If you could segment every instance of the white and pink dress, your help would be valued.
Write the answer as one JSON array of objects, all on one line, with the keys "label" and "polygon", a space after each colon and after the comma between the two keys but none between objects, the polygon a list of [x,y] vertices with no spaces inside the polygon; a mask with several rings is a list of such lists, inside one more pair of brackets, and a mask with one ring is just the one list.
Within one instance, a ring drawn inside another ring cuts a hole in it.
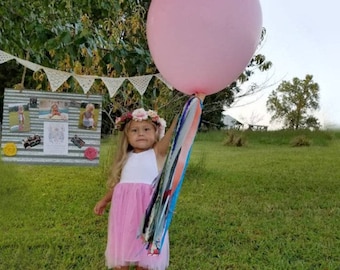
[{"label": "white and pink dress", "polygon": [[152,184],[158,173],[156,156],[154,150],[151,149],[146,151],[138,153],[129,152],[127,161],[122,171],[120,182],[115,186],[112,198],[109,216],[108,235],[108,241],[105,254],[106,258],[106,264],[109,268],[132,265],[137,265],[152,270],[163,270],[167,268],[169,264],[169,245],[168,234],[166,237],[160,255],[153,256],[149,255],[145,244],[138,236],[140,227],[143,217],[151,199],[153,189]]}]

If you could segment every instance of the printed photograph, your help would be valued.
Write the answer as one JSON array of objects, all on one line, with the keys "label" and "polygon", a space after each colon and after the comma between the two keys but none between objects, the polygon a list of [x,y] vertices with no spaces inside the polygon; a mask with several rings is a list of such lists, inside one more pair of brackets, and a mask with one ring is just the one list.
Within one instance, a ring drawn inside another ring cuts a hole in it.
[{"label": "printed photograph", "polygon": [[64,101],[59,100],[55,100],[43,99],[44,100],[40,100],[39,107],[39,117],[40,119],[53,120],[64,120],[64,121],[68,120],[68,103]]},{"label": "printed photograph", "polygon": [[38,107],[37,103],[38,105],[37,100],[37,98],[35,97],[31,97],[30,99],[30,103],[29,104],[30,108],[37,108]]},{"label": "printed photograph", "polygon": [[82,102],[80,108],[79,124],[79,128],[84,129],[91,130],[95,130],[97,129],[98,117],[100,109],[100,105],[92,103]]},{"label": "printed photograph", "polygon": [[18,103],[16,104],[10,104],[9,107],[9,117],[10,131],[13,132],[26,132],[30,131],[30,125],[29,108],[29,104]]}]

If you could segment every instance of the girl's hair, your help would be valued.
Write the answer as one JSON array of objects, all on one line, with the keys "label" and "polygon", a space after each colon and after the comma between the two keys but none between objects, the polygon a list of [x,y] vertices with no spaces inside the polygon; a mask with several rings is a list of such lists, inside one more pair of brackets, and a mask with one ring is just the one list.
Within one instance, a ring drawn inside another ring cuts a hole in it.
[{"label": "girl's hair", "polygon": [[[108,184],[109,188],[113,188],[120,180],[122,170],[127,160],[128,154],[128,152],[132,151],[133,147],[129,144],[128,139],[127,133],[132,121],[129,121],[125,126],[123,132],[121,132],[120,137],[118,141],[118,146],[116,152],[116,156],[112,166],[111,169],[108,180]],[[157,131],[157,127],[155,123],[154,123],[150,120],[143,120],[150,122],[154,126],[155,130],[156,131]],[[156,136],[156,141],[158,140],[158,136]]]},{"label": "girl's hair", "polygon": [[90,109],[95,109],[95,108],[94,104],[90,103],[89,102],[86,106],[85,110],[88,111]]}]

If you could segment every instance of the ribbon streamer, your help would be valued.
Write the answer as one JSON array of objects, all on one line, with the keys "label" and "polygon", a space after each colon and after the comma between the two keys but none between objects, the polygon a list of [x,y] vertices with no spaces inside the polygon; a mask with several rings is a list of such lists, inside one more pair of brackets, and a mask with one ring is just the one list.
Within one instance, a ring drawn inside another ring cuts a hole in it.
[{"label": "ribbon streamer", "polygon": [[165,165],[160,175],[155,180],[155,186],[152,199],[147,209],[142,223],[140,236],[145,241],[150,255],[160,254],[166,233],[170,225],[184,177],[190,156],[192,146],[200,121],[202,109],[202,104],[199,98],[195,97],[191,97],[184,106],[182,113],[179,119],[169,153],[167,157]]}]

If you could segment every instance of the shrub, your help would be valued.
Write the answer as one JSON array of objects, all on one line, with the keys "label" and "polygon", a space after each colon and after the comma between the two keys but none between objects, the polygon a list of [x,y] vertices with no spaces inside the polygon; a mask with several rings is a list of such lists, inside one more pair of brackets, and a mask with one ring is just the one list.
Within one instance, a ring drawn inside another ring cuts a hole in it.
[{"label": "shrub", "polygon": [[301,136],[298,136],[292,139],[291,144],[293,147],[310,146],[311,143],[309,138],[308,137],[304,135],[299,135]]},{"label": "shrub", "polygon": [[243,135],[234,131],[228,131],[227,134],[227,136],[224,142],[224,145],[233,146],[235,146],[240,147],[245,145],[245,139]]}]

